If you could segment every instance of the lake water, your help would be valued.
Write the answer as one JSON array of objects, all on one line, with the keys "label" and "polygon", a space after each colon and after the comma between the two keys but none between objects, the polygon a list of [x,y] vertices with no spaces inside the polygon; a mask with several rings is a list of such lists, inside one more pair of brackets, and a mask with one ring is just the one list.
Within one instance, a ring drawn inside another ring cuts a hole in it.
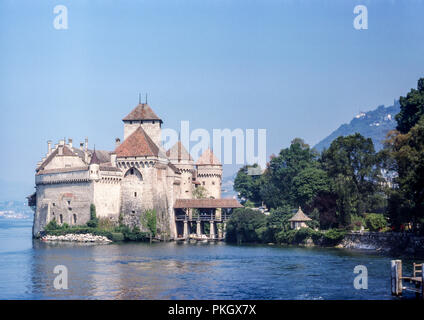
[{"label": "lake water", "polygon": [[[390,292],[390,260],[394,257],[336,249],[308,248],[298,248],[261,245],[250,245],[236,246],[223,243],[209,244],[157,243],[152,244],[132,243],[101,245],[87,245],[66,243],[56,244],[43,243],[31,238],[32,221],[0,219],[0,299],[392,299]],[[54,290],[53,282],[57,274],[52,273],[56,265],[65,265],[68,270],[68,290]],[[365,265],[368,270],[368,290],[356,290],[353,285],[355,275],[353,271],[356,265]],[[404,260],[406,272],[410,272],[407,265],[413,262]]]}]

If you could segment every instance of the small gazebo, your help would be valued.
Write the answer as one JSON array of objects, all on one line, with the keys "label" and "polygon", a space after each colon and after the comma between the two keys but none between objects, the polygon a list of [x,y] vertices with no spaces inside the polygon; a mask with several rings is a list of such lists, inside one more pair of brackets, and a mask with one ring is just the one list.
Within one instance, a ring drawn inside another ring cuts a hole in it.
[{"label": "small gazebo", "polygon": [[308,227],[306,223],[307,221],[311,221],[312,219],[308,217],[308,216],[304,214],[300,206],[296,214],[290,219],[289,218],[291,228],[297,230],[301,228],[306,228]]}]

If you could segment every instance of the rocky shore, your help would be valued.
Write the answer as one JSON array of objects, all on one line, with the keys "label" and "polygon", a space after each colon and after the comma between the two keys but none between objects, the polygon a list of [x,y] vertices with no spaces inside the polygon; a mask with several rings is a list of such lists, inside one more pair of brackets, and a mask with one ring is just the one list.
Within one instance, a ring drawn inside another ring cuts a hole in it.
[{"label": "rocky shore", "polygon": [[51,235],[47,235],[41,238],[42,241],[56,241],[75,242],[83,242],[88,243],[86,242],[97,243],[111,243],[112,241],[107,238],[108,237],[89,234],[68,234],[64,235],[61,235],[57,236]]},{"label": "rocky shore", "polygon": [[401,233],[387,232],[383,233],[373,232],[353,232],[346,235],[342,242],[337,246],[339,247],[351,249],[370,250],[385,252],[389,252],[395,254],[401,254],[420,257],[424,256],[424,237],[420,237],[409,233]]}]

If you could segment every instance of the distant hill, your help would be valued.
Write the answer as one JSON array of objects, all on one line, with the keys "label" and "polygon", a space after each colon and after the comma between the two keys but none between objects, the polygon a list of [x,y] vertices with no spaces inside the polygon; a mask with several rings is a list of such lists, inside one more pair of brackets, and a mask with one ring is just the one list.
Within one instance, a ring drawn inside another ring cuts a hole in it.
[{"label": "distant hill", "polygon": [[383,146],[381,141],[385,140],[387,133],[391,130],[395,129],[396,125],[395,115],[400,112],[400,106],[398,101],[394,101],[394,105],[386,107],[383,104],[374,110],[366,112],[361,112],[352,119],[349,124],[344,124],[324,139],[315,145],[314,148],[321,152],[324,148],[328,148],[333,140],[340,136],[347,136],[358,132],[366,138],[372,138],[376,151],[381,150]]}]

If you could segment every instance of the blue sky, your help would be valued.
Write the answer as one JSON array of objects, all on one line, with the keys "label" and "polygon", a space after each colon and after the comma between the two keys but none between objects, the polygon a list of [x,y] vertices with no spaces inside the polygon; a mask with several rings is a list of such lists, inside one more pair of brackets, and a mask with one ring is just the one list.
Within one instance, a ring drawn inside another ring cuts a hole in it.
[{"label": "blue sky", "polygon": [[[113,150],[115,137],[123,137],[122,119],[138,103],[138,92],[148,92],[150,105],[164,121],[164,126],[178,130],[180,120],[189,120],[191,129],[236,128],[267,128],[267,154],[277,153],[295,137],[301,137],[312,146],[361,110],[366,111],[383,104],[388,105],[409,91],[424,74],[424,1],[266,1],[228,0],[176,1],[46,0],[1,0],[0,5],[0,151],[0,199],[20,199],[33,190],[35,165],[46,152],[46,141],[71,137],[76,145],[87,136],[91,147]],[[353,8],[359,4],[367,5],[369,18],[368,30],[353,29]],[[59,4],[67,6],[69,30],[53,29],[53,8]],[[225,176],[234,173],[235,166],[225,168]]]}]

